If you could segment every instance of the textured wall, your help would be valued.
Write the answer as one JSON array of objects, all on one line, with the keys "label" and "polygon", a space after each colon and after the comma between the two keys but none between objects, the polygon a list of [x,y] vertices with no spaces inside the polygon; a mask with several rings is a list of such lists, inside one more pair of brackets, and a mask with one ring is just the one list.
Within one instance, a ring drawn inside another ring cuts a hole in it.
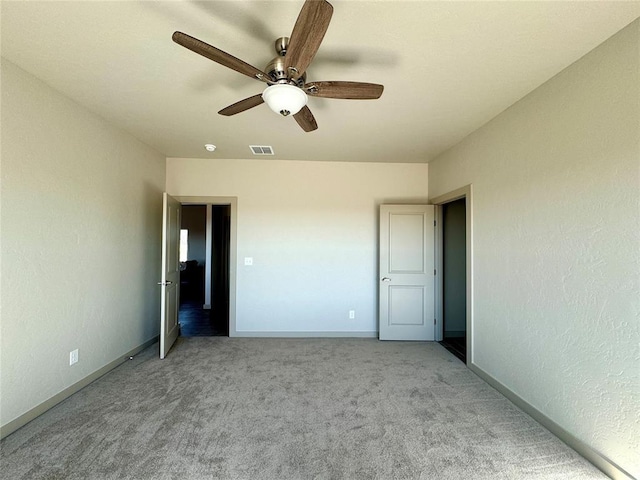
[{"label": "textured wall", "polygon": [[[240,161],[181,159],[167,159],[167,192],[179,196],[237,196],[238,203],[237,331],[297,332],[377,332],[377,284],[378,204],[385,202],[427,201],[427,164],[384,164],[248,160]],[[254,266],[244,266],[243,257],[254,257]],[[356,319],[348,319],[348,310],[356,310]]]},{"label": "textured wall", "polygon": [[[119,131],[9,62],[2,61],[2,137],[1,220],[2,230],[1,421],[5,424],[158,334],[159,293],[156,283],[159,273],[161,217],[161,193],[164,186],[164,157]],[[69,367],[69,351],[78,348],[79,363]]]},{"label": "textured wall", "polygon": [[475,364],[584,442],[638,476],[640,472],[640,431],[638,422],[640,275],[639,25],[636,21],[430,164],[429,192],[433,197],[473,183],[475,297],[473,337]]}]

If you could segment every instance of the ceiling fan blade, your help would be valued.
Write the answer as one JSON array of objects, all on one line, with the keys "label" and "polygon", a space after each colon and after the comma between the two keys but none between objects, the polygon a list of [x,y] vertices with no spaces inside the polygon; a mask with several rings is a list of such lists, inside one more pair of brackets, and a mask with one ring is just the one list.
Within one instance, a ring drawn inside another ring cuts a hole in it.
[{"label": "ceiling fan blade", "polygon": [[224,108],[218,112],[221,115],[228,117],[237,113],[243,112],[264,103],[261,92],[259,94],[245,99],[228,106],[229,107]]},{"label": "ceiling fan blade", "polygon": [[251,97],[249,97],[233,104],[219,111],[218,113],[225,116],[229,116],[237,114],[264,103],[264,101],[261,94],[258,94]]},{"label": "ceiling fan blade", "polygon": [[[296,79],[303,75],[319,48],[330,22],[333,11],[332,5],[325,0],[306,0],[299,14],[291,35],[284,62],[285,70],[292,79]],[[296,70],[290,70],[292,68]]]},{"label": "ceiling fan blade", "polygon": [[318,97],[341,99],[378,99],[382,94],[384,89],[383,85],[359,82],[337,81],[322,81],[320,82],[310,82],[304,85],[304,90],[310,95]]},{"label": "ceiling fan blade", "polygon": [[314,117],[309,108],[305,105],[299,112],[294,115],[296,121],[305,132],[310,132],[316,130],[318,127]]},{"label": "ceiling fan blade", "polygon": [[192,51],[231,69],[255,79],[267,82],[271,81],[269,75],[247,63],[229,54],[195,38],[181,32],[175,31],[172,37],[174,42]]}]

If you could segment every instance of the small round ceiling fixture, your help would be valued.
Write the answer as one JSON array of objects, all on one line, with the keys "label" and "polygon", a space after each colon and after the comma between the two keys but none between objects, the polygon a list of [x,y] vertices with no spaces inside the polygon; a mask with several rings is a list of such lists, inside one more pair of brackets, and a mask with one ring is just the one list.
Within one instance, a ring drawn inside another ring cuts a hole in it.
[{"label": "small round ceiling fixture", "polygon": [[212,144],[205,144],[205,149],[210,152],[214,152],[216,150],[216,146]]}]

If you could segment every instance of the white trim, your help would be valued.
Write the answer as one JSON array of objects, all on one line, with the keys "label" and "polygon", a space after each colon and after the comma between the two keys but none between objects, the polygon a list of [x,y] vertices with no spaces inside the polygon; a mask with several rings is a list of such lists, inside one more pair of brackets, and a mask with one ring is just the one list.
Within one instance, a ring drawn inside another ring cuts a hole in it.
[{"label": "white trim", "polygon": [[473,315],[474,309],[473,282],[473,192],[472,183],[453,191],[430,199],[431,203],[437,206],[436,221],[436,262],[437,266],[436,285],[436,329],[436,339],[442,337],[442,218],[442,205],[465,197],[466,213],[466,294],[467,298],[466,313],[466,328],[467,332],[466,349],[466,363],[469,367],[474,361],[473,352],[474,326]]},{"label": "white trim", "polygon": [[239,337],[272,338],[378,338],[378,331],[236,331],[234,336]]},{"label": "white trim", "polygon": [[184,205],[230,205],[230,230],[229,275],[229,337],[239,336],[236,330],[236,286],[237,264],[237,228],[238,206],[238,197],[199,196],[173,196]]},{"label": "white trim", "polygon": [[136,347],[87,376],[21,415],[15,419],[0,427],[0,438],[4,438],[44,413],[83,388],[125,362],[128,358],[133,356],[152,345],[158,342],[160,336],[156,336],[151,339]]}]

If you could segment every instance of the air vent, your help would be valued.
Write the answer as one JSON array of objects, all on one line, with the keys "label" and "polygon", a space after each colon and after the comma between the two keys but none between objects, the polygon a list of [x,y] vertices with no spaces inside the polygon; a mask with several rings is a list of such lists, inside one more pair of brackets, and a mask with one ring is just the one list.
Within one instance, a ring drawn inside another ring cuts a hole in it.
[{"label": "air vent", "polygon": [[262,146],[250,145],[251,152],[255,155],[274,155],[273,147],[269,146]]}]

